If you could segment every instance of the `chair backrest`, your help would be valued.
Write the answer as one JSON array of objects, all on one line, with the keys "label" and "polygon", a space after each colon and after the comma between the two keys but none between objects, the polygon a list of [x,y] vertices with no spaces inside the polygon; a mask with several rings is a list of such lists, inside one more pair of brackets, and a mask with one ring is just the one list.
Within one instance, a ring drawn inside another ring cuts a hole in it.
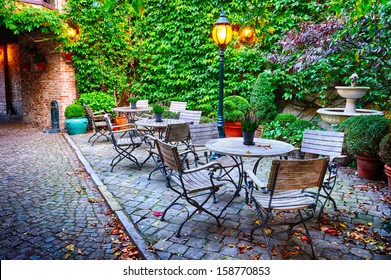
[{"label": "chair backrest", "polygon": [[181,142],[187,142],[191,140],[189,124],[187,123],[180,123],[178,124],[168,124],[167,127],[164,142],[168,143]]},{"label": "chair backrest", "polygon": [[341,156],[344,138],[344,132],[337,132],[314,130],[305,130],[301,148],[301,152],[310,153],[318,155],[328,156],[330,157]]},{"label": "chair backrest", "polygon": [[149,107],[149,103],[148,100],[138,100],[136,103],[136,107],[138,108],[142,108]]},{"label": "chair backrest", "polygon": [[171,101],[169,111],[174,112],[179,112],[185,110],[186,110],[187,102],[173,101]]},{"label": "chair backrest", "polygon": [[82,106],[85,108],[87,115],[87,116],[89,119],[93,119],[93,117],[94,115],[92,110],[90,106],[85,104]]},{"label": "chair backrest", "polygon": [[104,114],[104,119],[106,123],[109,133],[112,133],[113,129],[113,124],[112,126],[111,118],[109,114]]},{"label": "chair backrest", "polygon": [[213,139],[217,139],[218,137],[217,123],[213,122],[211,123],[196,124],[190,125],[190,131],[192,144],[195,146],[201,146],[205,145],[206,142]]},{"label": "chair backrest", "polygon": [[164,142],[158,139],[157,138],[156,142],[160,157],[164,166],[166,166],[171,169],[180,173],[184,172],[183,171],[183,168],[178,151],[177,147],[172,145],[168,143],[164,143]]},{"label": "chair backrest", "polygon": [[292,190],[312,188],[321,186],[325,175],[328,163],[328,158],[318,158],[316,159],[292,160],[273,160],[268,183],[268,189],[283,190]]},{"label": "chair backrest", "polygon": [[179,119],[181,120],[185,120],[186,121],[191,122],[194,124],[198,124],[200,123],[202,111],[184,110],[182,111],[180,111]]}]

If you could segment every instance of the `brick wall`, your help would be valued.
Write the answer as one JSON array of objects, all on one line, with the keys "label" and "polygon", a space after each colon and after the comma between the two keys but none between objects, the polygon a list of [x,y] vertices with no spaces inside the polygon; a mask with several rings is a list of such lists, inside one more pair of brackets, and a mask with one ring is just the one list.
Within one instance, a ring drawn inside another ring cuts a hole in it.
[{"label": "brick wall", "polygon": [[[72,63],[66,62],[61,53],[55,50],[56,46],[51,42],[34,42],[29,38],[35,35],[33,34],[29,37],[21,35],[19,44],[20,50],[24,50],[31,46],[35,46],[38,52],[43,54],[46,61],[46,67],[44,71],[38,69],[37,63],[34,63],[32,55],[25,51],[20,51],[21,79],[21,83],[23,106],[23,121],[36,124],[42,127],[51,128],[51,116],[50,105],[53,100],[57,100],[59,105],[60,129],[64,129],[64,111],[66,106],[72,103],[77,96],[76,89],[76,85]],[[30,70],[25,69],[29,67],[24,67],[25,63],[30,63]]]}]

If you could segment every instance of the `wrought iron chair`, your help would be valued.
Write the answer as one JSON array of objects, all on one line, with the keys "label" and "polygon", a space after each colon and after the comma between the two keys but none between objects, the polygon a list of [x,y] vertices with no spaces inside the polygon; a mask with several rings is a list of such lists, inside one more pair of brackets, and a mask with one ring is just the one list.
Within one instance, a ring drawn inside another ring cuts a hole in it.
[{"label": "wrought iron chair", "polygon": [[88,143],[95,137],[97,138],[92,141],[92,147],[96,141],[101,137],[105,137],[108,141],[112,141],[111,140],[108,135],[109,131],[106,122],[105,123],[104,116],[105,112],[101,111],[97,112],[94,113],[89,105],[83,105],[86,111],[88,120],[91,125],[93,131],[93,135],[88,139]]},{"label": "wrought iron chair", "polygon": [[[259,224],[253,227],[251,231],[250,238],[252,240],[255,229],[261,229],[262,233],[267,245],[269,257],[272,258],[270,243],[271,234],[267,234],[266,230],[273,215],[274,211],[294,211],[298,214],[290,219],[284,218],[279,224],[288,225],[287,233],[291,236],[293,227],[302,224],[305,230],[303,234],[307,237],[310,244],[313,258],[316,258],[312,240],[305,222],[314,217],[315,210],[317,205],[328,163],[328,158],[320,158],[316,159],[290,160],[273,160],[267,184],[263,182],[250,170],[245,171],[248,177],[248,182],[251,200],[255,205],[257,213]],[[305,192],[306,189],[317,187],[316,195],[311,195]],[[276,225],[278,224],[275,220],[271,225]]]},{"label": "wrought iron chair", "polygon": [[[227,156],[222,156],[220,157],[215,155],[214,156],[212,152],[205,148],[205,143],[210,140],[217,139],[218,137],[217,125],[215,121],[211,123],[207,123],[190,125],[191,142],[190,146],[198,156],[198,163],[200,164],[207,163],[211,160],[220,163],[223,167],[223,171],[218,178],[222,179],[224,176],[228,176],[230,182],[234,182],[233,178],[230,176],[230,172],[234,170],[237,167],[238,163],[234,161],[231,157]],[[200,161],[202,157],[206,162]]]},{"label": "wrought iron chair", "polygon": [[182,111],[186,110],[187,102],[175,101],[171,101],[169,109],[169,111],[177,113]]},{"label": "wrought iron chair", "polygon": [[[181,123],[179,124],[168,124],[166,130],[163,141],[172,145],[178,148],[178,152],[180,156],[182,163],[188,167],[192,164],[197,165],[198,160],[198,156],[190,146],[190,142],[191,140],[189,124],[187,123]],[[162,171],[162,162],[159,153],[155,144],[155,138],[150,136],[146,136],[147,142],[149,145],[149,152],[155,163],[156,167],[150,173],[148,179],[150,179],[153,173],[158,170]],[[191,154],[192,158],[189,158]]]},{"label": "wrought iron chair", "polygon": [[343,146],[344,136],[344,132],[338,132],[314,130],[305,130],[301,148],[300,151],[303,155],[304,158],[316,156],[317,157],[321,156],[329,158],[329,163],[324,182],[322,186],[322,191],[320,195],[321,199],[320,200],[321,206],[319,210],[318,218],[319,220],[329,200],[332,202],[335,210],[338,211],[338,209],[335,201],[331,195],[336,183],[338,168],[338,164],[337,160],[347,157],[341,154]]},{"label": "wrought iron chair", "polygon": [[129,160],[137,165],[138,169],[141,169],[142,165],[152,156],[150,154],[141,164],[138,160],[132,153],[134,150],[142,145],[142,139],[134,125],[129,123],[121,125],[112,125],[110,116],[105,113],[104,118],[109,129],[109,134],[111,137],[111,141],[113,145],[113,149],[118,153],[112,160],[110,165],[111,167],[111,173],[115,166],[124,159],[128,159]]},{"label": "wrought iron chair", "polygon": [[183,120],[193,124],[198,124],[200,123],[202,111],[186,110],[182,110],[184,111],[180,111],[179,116],[179,120]]},{"label": "wrought iron chair", "polygon": [[214,173],[222,168],[221,164],[215,162],[211,162],[202,166],[189,169],[184,169],[181,157],[177,147],[159,140],[156,141],[158,151],[162,162],[163,173],[166,179],[166,185],[178,195],[165,209],[161,218],[164,222],[167,213],[170,208],[175,205],[183,205],[177,202],[182,199],[195,208],[190,214],[189,210],[185,207],[187,211],[187,216],[183,222],[179,226],[176,236],[179,237],[183,226],[189,220],[198,212],[206,213],[215,219],[218,226],[221,226],[218,216],[211,212],[205,205],[212,196],[215,201],[215,194],[224,183],[214,180]]}]

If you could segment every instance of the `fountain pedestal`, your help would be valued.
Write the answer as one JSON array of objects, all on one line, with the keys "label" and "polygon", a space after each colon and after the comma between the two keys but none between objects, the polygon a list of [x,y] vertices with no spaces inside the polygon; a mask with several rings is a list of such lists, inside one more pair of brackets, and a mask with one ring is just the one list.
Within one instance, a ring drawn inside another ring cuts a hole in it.
[{"label": "fountain pedestal", "polygon": [[351,116],[370,115],[385,115],[380,111],[364,109],[356,109],[356,104],[357,100],[363,97],[367,92],[370,88],[369,87],[349,86],[336,86],[337,91],[340,96],[346,98],[346,103],[345,108],[326,108],[318,109],[316,112],[320,114],[323,121],[330,124],[337,124],[341,122]]},{"label": "fountain pedestal", "polygon": [[356,101],[364,96],[370,88],[369,87],[343,86],[336,86],[337,91],[340,96],[346,98],[346,103],[344,111],[345,114],[353,114],[357,112],[356,107]]}]

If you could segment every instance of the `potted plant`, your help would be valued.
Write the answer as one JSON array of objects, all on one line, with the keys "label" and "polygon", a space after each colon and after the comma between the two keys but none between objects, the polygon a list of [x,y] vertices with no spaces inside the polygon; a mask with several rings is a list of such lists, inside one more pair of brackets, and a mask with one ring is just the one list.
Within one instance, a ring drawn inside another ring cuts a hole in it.
[{"label": "potted plant", "polygon": [[249,99],[250,107],[254,110],[255,114],[258,119],[260,124],[255,133],[255,137],[259,137],[262,133],[263,128],[262,123],[266,123],[272,121],[276,117],[277,113],[277,108],[275,102],[274,88],[270,81],[270,77],[269,72],[262,72],[258,77],[255,83]]},{"label": "potted plant", "polygon": [[156,122],[160,122],[164,121],[162,119],[162,115],[164,111],[164,107],[161,106],[156,104],[152,108],[152,110],[155,116],[155,120]]},{"label": "potted plant", "polygon": [[391,191],[391,132],[389,132],[381,141],[379,147],[379,156],[382,161],[385,165],[385,173],[387,177],[389,190],[390,189]]},{"label": "potted plant", "polygon": [[132,109],[136,109],[137,108],[136,104],[139,99],[136,97],[129,97],[128,100],[130,103],[130,105]]},{"label": "potted plant", "polygon": [[347,152],[347,153],[356,157],[358,177],[375,180],[381,178],[383,174],[383,166],[378,156],[380,142],[389,130],[391,120],[388,119],[383,116],[369,115],[358,116],[350,117],[341,123],[338,130],[345,132],[344,148]]},{"label": "potted plant", "polygon": [[88,127],[88,119],[86,116],[86,112],[83,106],[82,105],[73,103],[67,106],[64,113],[66,119],[65,124],[66,129],[68,133],[68,134],[72,135],[77,134],[81,134],[86,132]]},{"label": "potted plant", "polygon": [[241,123],[243,138],[243,144],[246,145],[254,145],[254,135],[259,125],[259,122],[257,117],[253,109],[250,109],[246,115],[242,118]]},{"label": "potted plant", "polygon": [[223,110],[224,123],[225,133],[226,137],[242,137],[242,132],[241,121],[244,116],[248,111],[250,107],[249,102],[244,98],[240,96],[234,95],[225,98],[223,103],[223,107],[224,111]]},{"label": "potted plant", "polygon": [[46,64],[44,55],[40,53],[36,53],[33,57],[33,61],[37,66],[38,69],[42,71],[44,71],[46,67]]}]

